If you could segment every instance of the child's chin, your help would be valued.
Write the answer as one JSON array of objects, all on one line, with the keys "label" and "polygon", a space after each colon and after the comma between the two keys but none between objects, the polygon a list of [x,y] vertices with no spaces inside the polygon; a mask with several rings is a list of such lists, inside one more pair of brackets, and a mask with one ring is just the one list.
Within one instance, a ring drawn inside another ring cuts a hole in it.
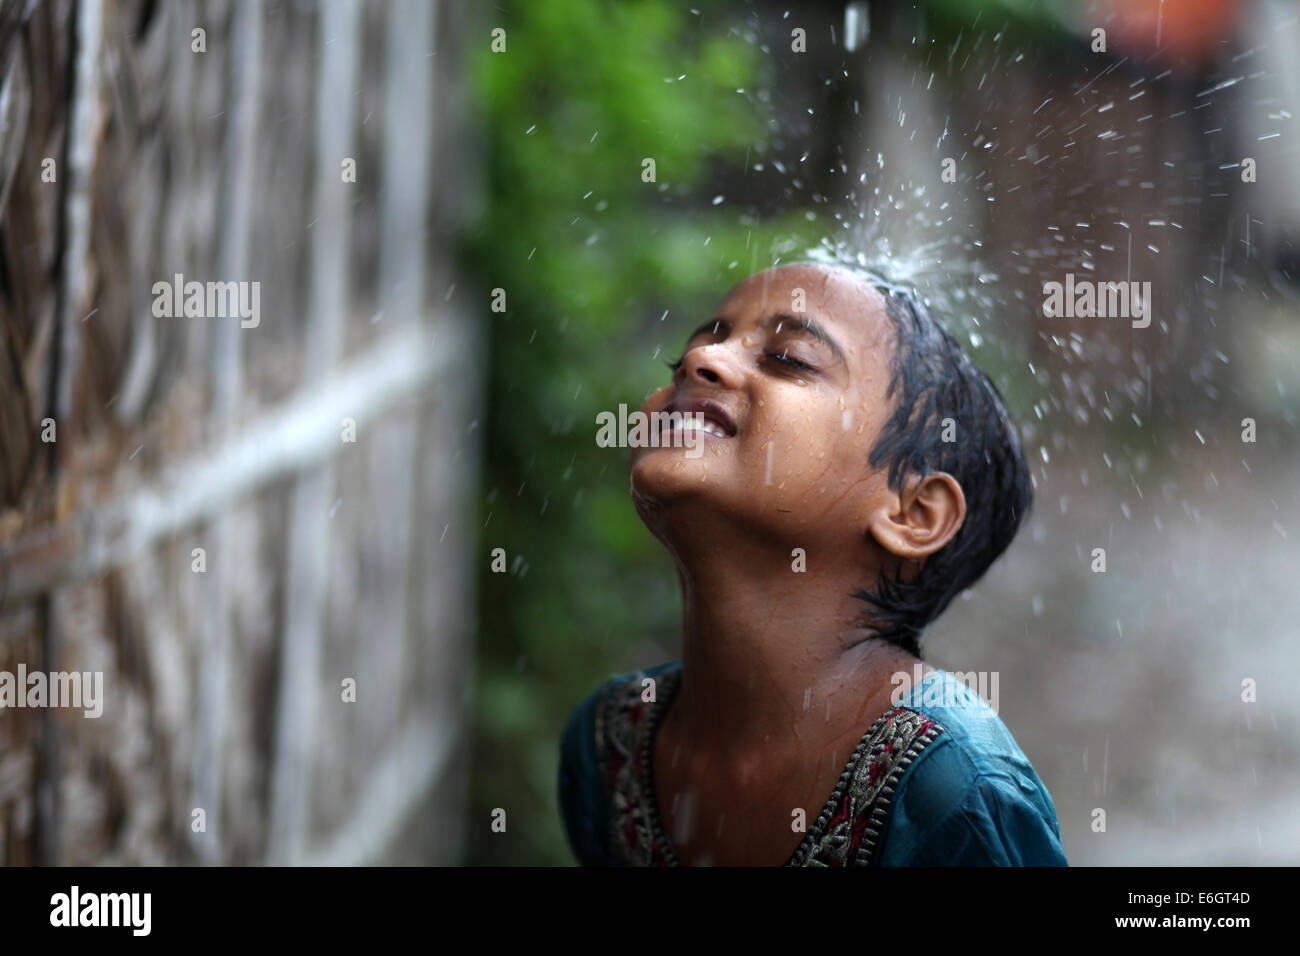
[{"label": "child's chin", "polygon": [[[662,454],[654,449],[630,468],[630,494],[634,507],[642,521],[653,534],[662,540],[671,521],[670,516],[679,512],[682,505],[690,510],[692,502],[699,503],[702,497],[715,488],[714,484],[702,482],[694,461],[685,460],[678,450],[667,449],[670,454]],[[668,460],[674,451],[677,457],[675,461]]]},{"label": "child's chin", "polygon": [[631,459],[629,468],[632,491],[634,496],[657,498],[679,492],[699,491],[706,461],[703,456],[692,455],[689,448],[639,448]]}]

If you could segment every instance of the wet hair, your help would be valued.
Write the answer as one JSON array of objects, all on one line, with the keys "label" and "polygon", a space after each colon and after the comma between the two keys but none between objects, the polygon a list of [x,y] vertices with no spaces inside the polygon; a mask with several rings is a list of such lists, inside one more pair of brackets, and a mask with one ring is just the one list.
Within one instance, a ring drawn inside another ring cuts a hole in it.
[{"label": "wet hair", "polygon": [[[855,263],[810,262],[804,264],[847,270],[880,290],[896,333],[892,377],[885,397],[896,402],[868,457],[872,469],[887,469],[887,483],[895,492],[933,472],[947,472],[960,486],[967,502],[965,520],[952,540],[926,559],[912,582],[883,573],[875,588],[854,593],[871,607],[868,613],[877,636],[919,657],[922,632],[958,594],[979,580],[1014,538],[1032,502],[1031,477],[1018,434],[996,385],[976,367],[956,339],[933,315],[916,291]],[[955,441],[944,442],[945,418],[955,422]]]}]

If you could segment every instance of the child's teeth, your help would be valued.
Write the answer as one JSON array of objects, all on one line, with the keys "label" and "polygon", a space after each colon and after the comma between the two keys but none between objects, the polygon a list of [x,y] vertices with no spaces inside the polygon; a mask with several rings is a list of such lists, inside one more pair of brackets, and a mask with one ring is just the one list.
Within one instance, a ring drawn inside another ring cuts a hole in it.
[{"label": "child's teeth", "polygon": [[726,433],[724,429],[714,423],[705,421],[701,422],[694,421],[687,419],[681,425],[682,430],[693,430],[702,431],[716,437],[725,438],[729,437]]}]

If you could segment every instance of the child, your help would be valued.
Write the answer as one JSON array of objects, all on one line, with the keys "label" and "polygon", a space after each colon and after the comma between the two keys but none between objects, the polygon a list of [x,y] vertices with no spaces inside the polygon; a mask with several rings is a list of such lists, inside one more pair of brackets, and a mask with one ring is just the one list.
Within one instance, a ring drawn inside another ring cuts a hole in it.
[{"label": "child", "polygon": [[684,610],[682,660],[613,678],[580,704],[563,734],[559,800],[572,847],[580,863],[618,865],[1066,865],[1052,799],[1003,723],[983,700],[951,676],[920,662],[920,633],[1009,545],[1031,501],[1028,468],[997,391],[912,292],[854,267],[803,262],[755,274],[734,287],[715,316],[693,332],[667,386],[649,395],[642,412],[678,412],[662,428],[696,428],[705,454],[688,458],[679,440],[631,450],[631,494],[640,517],[675,558]]}]

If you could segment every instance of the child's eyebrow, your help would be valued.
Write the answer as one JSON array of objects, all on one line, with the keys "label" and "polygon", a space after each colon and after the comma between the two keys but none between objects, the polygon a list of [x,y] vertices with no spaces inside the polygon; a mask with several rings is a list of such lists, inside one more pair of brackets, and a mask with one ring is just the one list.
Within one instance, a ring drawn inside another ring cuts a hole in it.
[{"label": "child's eyebrow", "polygon": [[697,336],[706,332],[709,334],[718,334],[720,331],[724,337],[730,332],[731,326],[731,320],[724,318],[712,318],[699,326],[688,335],[686,340],[688,343]]},{"label": "child's eyebrow", "polygon": [[766,318],[760,324],[764,326],[769,326],[775,323],[778,330],[783,331],[788,328],[811,335],[815,340],[829,348],[840,362],[847,364],[847,358],[844,351],[832,336],[820,325],[811,319],[779,313]]}]

